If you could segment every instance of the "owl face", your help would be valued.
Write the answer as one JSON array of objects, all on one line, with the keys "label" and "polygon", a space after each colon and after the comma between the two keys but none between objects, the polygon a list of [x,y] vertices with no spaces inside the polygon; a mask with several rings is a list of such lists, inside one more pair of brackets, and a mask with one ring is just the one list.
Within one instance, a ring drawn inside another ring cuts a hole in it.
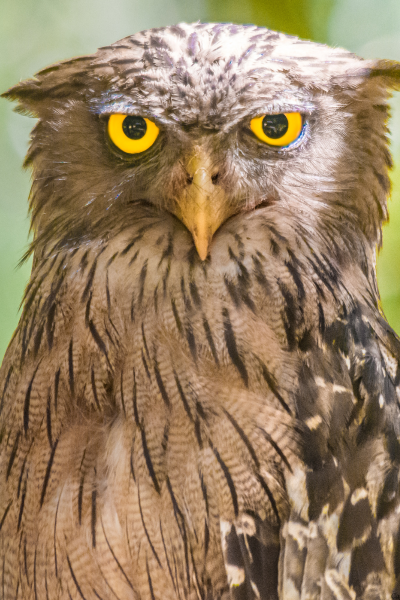
[{"label": "owl face", "polygon": [[112,216],[132,215],[139,204],[174,215],[190,231],[200,259],[205,261],[214,238],[230,217],[255,210],[274,211],[314,229],[325,228],[327,241],[340,239],[343,251],[351,251],[354,236],[373,246],[380,241],[380,226],[386,215],[386,198],[390,185],[385,171],[391,159],[386,148],[387,87],[399,79],[399,67],[394,63],[365,61],[347,52],[252,26],[186,24],[143,32],[99,50],[96,54],[61,63],[40,72],[35,79],[19,84],[7,92],[5,96],[19,100],[22,109],[39,117],[26,163],[33,166],[35,176],[30,200],[37,245],[56,235],[61,246],[107,235]]}]

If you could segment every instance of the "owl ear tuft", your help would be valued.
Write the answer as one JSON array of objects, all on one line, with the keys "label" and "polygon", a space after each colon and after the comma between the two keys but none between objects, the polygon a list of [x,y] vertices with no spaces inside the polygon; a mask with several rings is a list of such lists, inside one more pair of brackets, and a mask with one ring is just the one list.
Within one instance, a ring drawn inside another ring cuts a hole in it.
[{"label": "owl ear tuft", "polygon": [[400,90],[400,62],[389,60],[378,60],[372,62],[369,76],[373,78],[382,78],[387,88],[395,90]]},{"label": "owl ear tuft", "polygon": [[55,64],[38,72],[34,78],[22,81],[5,92],[0,96],[11,101],[17,101],[18,105],[15,111],[35,117],[40,117],[42,113],[52,106],[56,100],[63,101],[77,95],[80,91],[84,91],[90,79],[90,67],[93,57],[91,56],[84,56]]}]

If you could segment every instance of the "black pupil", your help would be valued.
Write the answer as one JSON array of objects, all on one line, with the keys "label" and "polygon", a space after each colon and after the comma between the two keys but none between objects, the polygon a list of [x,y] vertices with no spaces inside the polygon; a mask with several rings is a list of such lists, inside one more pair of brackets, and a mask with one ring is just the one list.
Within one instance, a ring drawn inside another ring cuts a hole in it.
[{"label": "black pupil", "polygon": [[126,136],[131,139],[136,140],[140,139],[145,135],[147,128],[146,122],[143,117],[138,116],[127,116],[124,120],[122,124],[123,131]]},{"label": "black pupil", "polygon": [[283,114],[277,114],[275,115],[266,115],[262,121],[262,125],[263,131],[265,135],[273,139],[278,139],[282,137],[287,131],[289,126],[287,117]]}]

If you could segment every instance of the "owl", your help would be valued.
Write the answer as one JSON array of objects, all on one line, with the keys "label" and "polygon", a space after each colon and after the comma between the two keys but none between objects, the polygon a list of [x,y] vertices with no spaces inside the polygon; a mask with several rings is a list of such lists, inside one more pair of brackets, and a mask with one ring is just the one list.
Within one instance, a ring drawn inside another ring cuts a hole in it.
[{"label": "owl", "polygon": [[195,23],[145,31],[99,49],[97,53],[53,65],[2,95],[18,102],[18,110],[38,117],[25,163],[34,173],[30,199],[33,265],[19,323],[3,361],[0,378],[0,575],[2,600],[386,600],[400,596],[400,341],[381,313],[375,266],[390,188],[387,126],[389,90],[400,86],[400,63],[363,60],[351,53],[254,26]]}]

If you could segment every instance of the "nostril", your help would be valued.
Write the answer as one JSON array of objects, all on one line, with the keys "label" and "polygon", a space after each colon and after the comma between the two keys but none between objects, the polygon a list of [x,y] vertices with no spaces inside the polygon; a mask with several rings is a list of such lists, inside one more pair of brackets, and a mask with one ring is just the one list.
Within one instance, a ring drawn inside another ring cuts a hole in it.
[{"label": "nostril", "polygon": [[211,180],[214,185],[216,185],[218,181],[219,177],[219,173],[215,173],[217,174],[212,175]]},{"label": "nostril", "polygon": [[193,181],[193,177],[188,175],[186,179],[186,181],[187,185],[191,185]]}]

